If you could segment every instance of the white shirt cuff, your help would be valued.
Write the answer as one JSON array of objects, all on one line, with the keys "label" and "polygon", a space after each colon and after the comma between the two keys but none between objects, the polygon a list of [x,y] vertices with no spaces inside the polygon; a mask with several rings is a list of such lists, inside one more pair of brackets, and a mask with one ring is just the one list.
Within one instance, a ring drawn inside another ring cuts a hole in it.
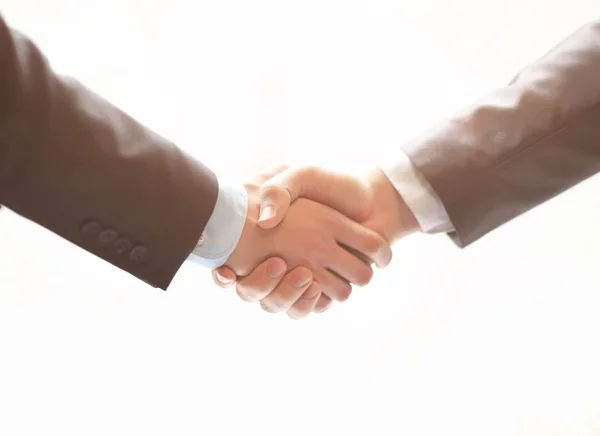
[{"label": "white shirt cuff", "polygon": [[412,162],[408,155],[401,151],[399,156],[394,156],[394,163],[381,168],[391,182],[399,193],[415,217],[423,232],[428,233],[453,232],[453,226],[441,201],[428,182]]},{"label": "white shirt cuff", "polygon": [[248,201],[246,189],[241,185],[220,185],[216,203],[212,214],[197,245],[188,259],[189,260],[211,269],[218,268],[224,264],[237,246],[245,224],[247,215]]}]

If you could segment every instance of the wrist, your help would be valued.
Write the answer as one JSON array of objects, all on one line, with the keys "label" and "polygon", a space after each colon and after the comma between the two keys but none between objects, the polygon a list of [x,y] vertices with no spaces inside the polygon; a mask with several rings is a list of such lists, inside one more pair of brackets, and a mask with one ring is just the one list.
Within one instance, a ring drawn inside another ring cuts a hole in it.
[{"label": "wrist", "polygon": [[247,216],[248,196],[245,188],[240,185],[226,184],[220,183],[217,199],[212,213],[204,229],[201,237],[188,259],[212,269],[222,266],[235,249],[239,241]]},{"label": "wrist", "polygon": [[376,168],[367,175],[367,182],[370,187],[373,198],[373,220],[378,232],[391,244],[397,240],[412,233],[421,231],[418,221],[398,191],[397,191],[392,183],[381,169]]},{"label": "wrist", "polygon": [[257,248],[262,245],[261,239],[265,232],[257,226],[259,215],[260,204],[259,199],[259,186],[255,183],[247,183],[243,185],[246,193],[246,213],[240,236],[237,245],[227,260],[226,265],[230,268],[239,276],[244,276],[249,274],[260,260]]}]

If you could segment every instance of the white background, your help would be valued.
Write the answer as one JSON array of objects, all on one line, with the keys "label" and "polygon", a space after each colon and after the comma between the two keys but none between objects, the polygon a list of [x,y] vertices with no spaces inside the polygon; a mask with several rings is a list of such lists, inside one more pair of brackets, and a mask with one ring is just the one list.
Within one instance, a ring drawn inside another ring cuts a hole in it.
[{"label": "white background", "polygon": [[[396,245],[393,266],[377,275],[370,287],[357,290],[348,303],[302,322],[266,313],[213,285],[206,270],[186,264],[167,293],[149,287],[5,209],[0,215],[0,435],[339,435],[600,435],[600,231],[600,180],[596,177],[503,227],[467,249],[459,250],[444,236],[414,236]],[[357,171],[367,170],[412,137],[481,94],[510,80],[518,69],[537,58],[582,24],[600,15],[598,0],[415,0],[407,1],[259,0],[165,1],[143,0],[2,0],[0,8],[11,24],[33,37],[59,71],[73,76],[204,161],[224,177],[243,178],[270,162],[317,163]]]}]

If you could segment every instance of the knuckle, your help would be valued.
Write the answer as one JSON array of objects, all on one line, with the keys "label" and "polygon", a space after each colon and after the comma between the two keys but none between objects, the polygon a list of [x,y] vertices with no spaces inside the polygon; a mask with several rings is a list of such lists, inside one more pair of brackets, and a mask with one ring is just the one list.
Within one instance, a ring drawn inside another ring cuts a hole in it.
[{"label": "knuckle", "polygon": [[277,184],[268,182],[262,186],[260,190],[263,197],[277,197],[282,188],[282,187]]},{"label": "knuckle", "polygon": [[365,249],[368,250],[368,254],[375,254],[380,252],[383,248],[385,243],[384,242],[378,235],[374,234],[367,236],[365,243]]},{"label": "knuckle", "polygon": [[296,173],[302,176],[312,177],[319,173],[321,169],[317,166],[313,165],[307,165],[302,167],[301,167],[296,170]]},{"label": "knuckle", "polygon": [[286,277],[288,284],[297,283],[302,281],[311,280],[313,279],[312,273],[310,269],[306,267],[302,266],[297,266],[293,271],[289,273],[287,277]]},{"label": "knuckle", "polygon": [[286,279],[292,277],[293,274],[295,278],[303,277],[309,277],[312,279],[314,279],[313,271],[317,271],[315,270],[322,265],[319,259],[311,250],[304,251],[298,258],[296,262],[300,265],[297,266],[286,275]]},{"label": "knuckle", "polygon": [[321,170],[318,166],[305,166],[295,169],[291,175],[291,180],[298,184],[301,189],[308,189],[308,191],[313,191],[315,187],[315,182],[319,177]]},{"label": "knuckle", "polygon": [[313,257],[322,261],[328,260],[332,260],[334,257],[338,247],[334,240],[330,239],[326,237],[319,237],[312,242],[311,250]]}]

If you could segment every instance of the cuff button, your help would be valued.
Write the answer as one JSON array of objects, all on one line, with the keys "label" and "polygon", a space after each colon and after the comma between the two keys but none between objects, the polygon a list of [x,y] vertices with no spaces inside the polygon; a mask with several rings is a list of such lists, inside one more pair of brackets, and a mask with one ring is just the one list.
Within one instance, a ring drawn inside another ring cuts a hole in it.
[{"label": "cuff button", "polygon": [[129,251],[133,248],[133,243],[129,238],[123,237],[118,239],[117,239],[114,244],[114,249],[117,254],[121,254],[125,253]]},{"label": "cuff button", "polygon": [[84,224],[81,228],[81,232],[84,236],[89,237],[95,237],[101,232],[102,228],[102,227],[98,222],[94,221],[89,221]]},{"label": "cuff button", "polygon": [[105,229],[100,233],[98,237],[98,242],[99,240],[100,244],[105,245],[112,243],[117,238],[118,234],[115,229]]},{"label": "cuff button", "polygon": [[146,247],[142,245],[138,245],[131,250],[129,254],[129,258],[131,261],[138,262],[142,262],[146,260],[148,256],[148,251]]}]

